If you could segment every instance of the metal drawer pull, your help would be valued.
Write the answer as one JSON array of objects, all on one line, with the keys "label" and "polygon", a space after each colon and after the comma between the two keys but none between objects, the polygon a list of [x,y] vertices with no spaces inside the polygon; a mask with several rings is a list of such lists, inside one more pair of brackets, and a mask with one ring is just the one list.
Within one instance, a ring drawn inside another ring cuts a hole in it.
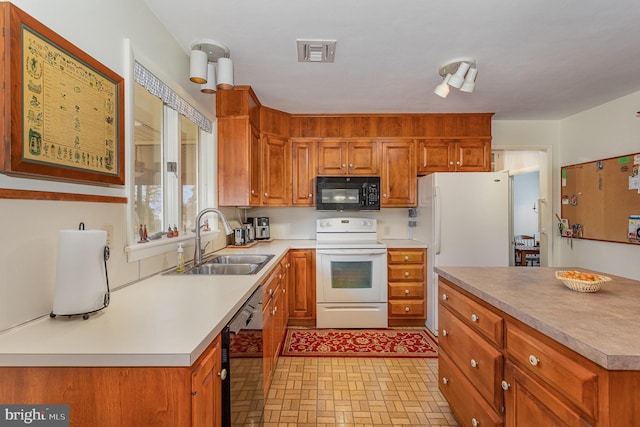
[{"label": "metal drawer pull", "polygon": [[444,377],[442,379],[442,383],[446,385],[447,383],[448,385],[449,379],[445,377]]},{"label": "metal drawer pull", "polygon": [[410,260],[409,259],[409,256],[405,256],[404,259],[406,261]]},{"label": "metal drawer pull", "polygon": [[269,289],[268,292],[270,296],[272,296],[274,292],[274,291],[273,289]]},{"label": "metal drawer pull", "polygon": [[478,367],[479,364],[478,363],[475,359],[471,359],[470,363],[471,367],[475,368]]},{"label": "metal drawer pull", "polygon": [[508,383],[504,380],[501,382],[501,386],[504,391],[506,391],[510,388],[510,384]]},{"label": "metal drawer pull", "polygon": [[448,295],[446,294],[442,294],[442,300],[446,301],[447,299],[448,301]]},{"label": "metal drawer pull", "polygon": [[471,317],[470,317],[473,322],[477,322],[479,319],[479,318],[476,314],[472,314]]},{"label": "metal drawer pull", "polygon": [[220,378],[223,382],[227,377],[227,369],[222,369],[221,371],[216,374],[220,377]]},{"label": "metal drawer pull", "polygon": [[529,358],[529,363],[533,366],[537,366],[540,361],[538,358],[533,355],[530,355]]},{"label": "metal drawer pull", "polygon": [[406,289],[405,292],[406,296],[407,295],[410,293],[409,289]]},{"label": "metal drawer pull", "polygon": [[445,329],[443,329],[442,332],[443,336],[445,336],[445,337],[449,335],[449,331]]},{"label": "metal drawer pull", "polygon": [[410,307],[406,306],[408,307],[405,307],[405,312],[409,312],[410,311]]},{"label": "metal drawer pull", "polygon": [[408,271],[404,273],[405,277],[409,277],[410,273]]},{"label": "metal drawer pull", "polygon": [[473,427],[476,427],[480,425],[480,423],[477,419],[473,418],[472,419],[471,423]]}]

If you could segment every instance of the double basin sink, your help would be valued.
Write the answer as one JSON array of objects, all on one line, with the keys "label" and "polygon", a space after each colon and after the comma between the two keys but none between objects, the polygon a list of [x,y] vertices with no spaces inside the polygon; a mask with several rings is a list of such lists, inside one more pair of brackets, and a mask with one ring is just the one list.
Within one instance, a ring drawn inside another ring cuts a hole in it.
[{"label": "double basin sink", "polygon": [[255,274],[265,266],[275,255],[241,254],[231,254],[227,255],[216,255],[208,259],[200,265],[188,267],[182,274],[203,275],[246,275]]}]

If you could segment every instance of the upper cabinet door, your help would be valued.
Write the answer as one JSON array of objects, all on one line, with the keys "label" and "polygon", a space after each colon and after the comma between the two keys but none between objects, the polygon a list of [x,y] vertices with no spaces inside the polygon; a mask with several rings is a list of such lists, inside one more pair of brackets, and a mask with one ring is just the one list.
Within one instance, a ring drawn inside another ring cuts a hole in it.
[{"label": "upper cabinet door", "polygon": [[378,175],[379,171],[379,158],[378,143],[375,141],[349,141],[348,144],[348,159],[347,157],[348,174],[353,175]]},{"label": "upper cabinet door", "polygon": [[333,176],[344,175],[348,173],[347,162],[347,145],[346,141],[324,140],[317,143],[318,165],[318,175],[325,176]]},{"label": "upper cabinet door", "polygon": [[292,197],[291,201],[293,206],[314,206],[316,158],[316,145],[315,141],[292,141]]},{"label": "upper cabinet door", "polygon": [[262,205],[277,206],[285,206],[289,204],[291,192],[290,169],[290,144],[288,138],[286,138],[270,135],[263,135],[262,141],[263,167],[262,182],[263,186],[262,201]]},{"label": "upper cabinet door", "polygon": [[467,139],[456,142],[456,167],[457,171],[477,172],[478,171],[491,171],[491,144],[489,140],[477,139]]},{"label": "upper cabinet door", "polygon": [[381,191],[382,195],[381,204],[382,207],[405,207],[416,206],[417,196],[417,185],[416,170],[415,149],[413,141],[381,142],[381,159],[382,163],[381,184]]}]

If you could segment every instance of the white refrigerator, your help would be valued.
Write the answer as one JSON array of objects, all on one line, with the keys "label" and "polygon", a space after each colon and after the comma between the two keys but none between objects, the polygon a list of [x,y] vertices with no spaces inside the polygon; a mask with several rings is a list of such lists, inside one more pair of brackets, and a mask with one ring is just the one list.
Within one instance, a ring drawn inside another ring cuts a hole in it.
[{"label": "white refrigerator", "polygon": [[418,194],[419,200],[414,239],[427,242],[427,316],[426,325],[434,334],[438,334],[438,278],[433,269],[437,266],[508,266],[510,246],[509,237],[509,187],[508,172],[442,172],[420,177],[418,181]]}]

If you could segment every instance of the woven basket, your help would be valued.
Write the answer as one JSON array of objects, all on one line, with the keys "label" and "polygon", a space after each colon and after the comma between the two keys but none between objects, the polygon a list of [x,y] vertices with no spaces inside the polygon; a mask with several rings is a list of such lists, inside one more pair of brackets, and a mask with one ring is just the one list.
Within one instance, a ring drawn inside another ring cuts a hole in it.
[{"label": "woven basket", "polygon": [[598,275],[601,279],[597,281],[588,281],[576,279],[561,277],[562,274],[566,273],[566,271],[556,271],[555,274],[556,278],[563,282],[569,289],[580,292],[597,292],[602,286],[606,282],[612,280],[606,276]]}]

